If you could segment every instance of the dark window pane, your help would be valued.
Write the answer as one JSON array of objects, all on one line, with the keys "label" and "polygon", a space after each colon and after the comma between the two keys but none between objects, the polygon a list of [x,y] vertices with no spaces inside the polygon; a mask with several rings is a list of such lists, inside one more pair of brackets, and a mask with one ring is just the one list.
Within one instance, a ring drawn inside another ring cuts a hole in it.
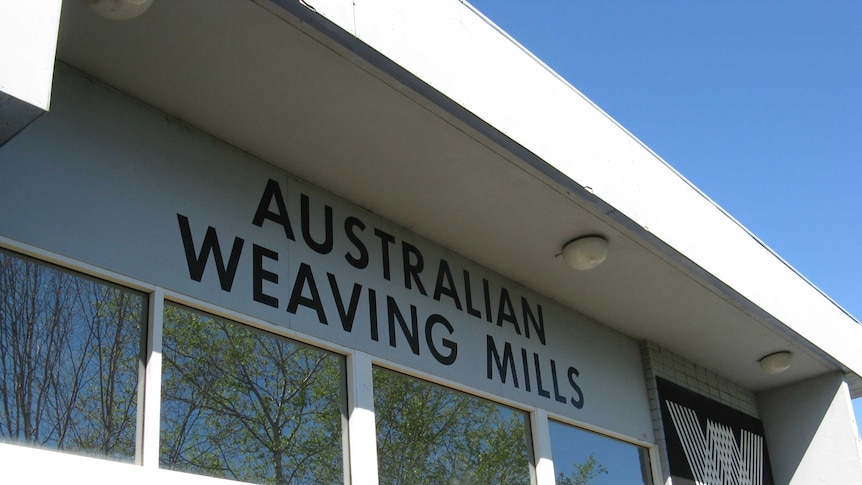
[{"label": "dark window pane", "polygon": [[288,484],[301,483],[314,484],[343,483],[344,467],[342,423],[345,401],[344,358],[336,355],[274,335],[183,307],[167,304],[164,316],[160,462],[166,468],[256,483]]},{"label": "dark window pane", "polygon": [[380,483],[385,485],[446,484],[531,484],[531,446],[527,414],[492,402],[381,368],[374,368],[373,372]]},{"label": "dark window pane", "polygon": [[610,485],[631,484],[636,485],[651,484],[649,461],[647,449],[582,429],[554,421],[549,422],[551,441],[552,457],[557,478],[556,485]]},{"label": "dark window pane", "polygon": [[139,366],[142,353],[142,337],[146,313],[146,299],[144,295],[5,251],[0,250],[0,400],[0,440],[126,461],[134,461]]}]

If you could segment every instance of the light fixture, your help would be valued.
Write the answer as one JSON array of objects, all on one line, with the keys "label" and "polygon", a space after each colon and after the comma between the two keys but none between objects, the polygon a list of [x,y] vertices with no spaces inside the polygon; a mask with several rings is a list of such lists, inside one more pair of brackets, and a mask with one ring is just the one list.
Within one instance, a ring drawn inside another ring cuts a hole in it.
[{"label": "light fixture", "polygon": [[792,353],[788,351],[782,351],[770,354],[763,357],[758,361],[760,366],[763,371],[769,374],[777,374],[785,371],[791,366],[792,360]]},{"label": "light fixture", "polygon": [[589,270],[598,266],[604,262],[608,254],[608,244],[606,239],[600,236],[584,236],[573,240],[567,243],[562,250],[562,256],[566,263],[572,268],[578,270]]},{"label": "light fixture", "polygon": [[92,11],[105,18],[112,20],[129,20],[139,16],[145,12],[151,5],[154,0],[87,0]]}]

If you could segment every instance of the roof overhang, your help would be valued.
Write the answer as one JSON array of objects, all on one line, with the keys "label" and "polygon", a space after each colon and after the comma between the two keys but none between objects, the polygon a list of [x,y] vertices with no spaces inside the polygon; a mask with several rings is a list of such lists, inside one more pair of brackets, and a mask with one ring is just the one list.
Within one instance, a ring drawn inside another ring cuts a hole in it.
[{"label": "roof overhang", "polygon": [[[329,11],[318,13],[299,1],[158,0],[141,18],[124,22],[107,21],[91,13],[83,1],[64,1],[58,48],[58,59],[193,126],[357,204],[636,339],[652,340],[757,392],[839,369],[859,394],[862,356],[851,348],[862,341],[862,327],[639,142],[470,7],[456,0],[425,2],[422,12],[406,12],[409,7],[370,1],[353,10],[349,2],[329,2]],[[610,241],[610,258],[596,270],[575,273],[558,256],[564,243],[583,234],[601,234]],[[780,349],[795,352],[792,369],[778,376],[761,373],[756,360]],[[418,14],[450,20],[440,31],[417,30]]]}]

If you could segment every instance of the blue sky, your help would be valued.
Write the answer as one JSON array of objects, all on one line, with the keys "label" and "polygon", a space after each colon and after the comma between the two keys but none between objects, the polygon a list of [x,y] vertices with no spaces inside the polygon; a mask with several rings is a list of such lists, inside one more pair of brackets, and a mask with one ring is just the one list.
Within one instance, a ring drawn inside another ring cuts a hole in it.
[{"label": "blue sky", "polygon": [[[852,315],[862,320],[862,79],[862,2],[851,0],[758,0],[686,1],[469,0],[477,8],[639,138]],[[862,432],[862,398],[853,402]]]}]

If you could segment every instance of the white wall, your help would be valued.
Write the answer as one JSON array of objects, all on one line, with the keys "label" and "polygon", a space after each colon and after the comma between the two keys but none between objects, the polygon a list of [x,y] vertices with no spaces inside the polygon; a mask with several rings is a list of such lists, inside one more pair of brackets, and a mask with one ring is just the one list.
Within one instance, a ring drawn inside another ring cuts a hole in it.
[{"label": "white wall", "polygon": [[17,445],[0,443],[0,467],[3,484],[57,484],[62,483],[96,485],[146,485],[150,484],[169,485],[222,485],[234,484],[238,482],[150,467],[144,467],[136,465],[74,455],[54,451],[31,448]]},{"label": "white wall", "polygon": [[759,405],[774,475],[776,483],[801,485],[820,484],[852,485],[862,483],[862,457],[848,387],[839,373],[833,373],[764,393],[759,396]]},{"label": "white wall", "polygon": [[[652,442],[652,429],[637,342],[326,192],[175,121],[68,68],[59,67],[52,110],[0,149],[0,235],[54,252],[257,318],[297,333],[359,351],[458,386],[532,406],[645,443]],[[192,278],[178,215],[186,217],[195,252],[199,252],[208,227],[216,229],[225,260],[238,237],[244,241],[232,287],[223,287],[211,256],[199,282]],[[253,220],[270,178],[281,184],[295,239],[288,239],[282,226],[270,220],[257,227]],[[302,194],[310,199],[311,233],[322,239],[324,205],[333,210],[334,250],[320,255],[304,242],[300,212]],[[287,309],[301,266],[309,267],[318,288],[327,323],[308,305]],[[407,287],[402,269],[402,241],[414,246],[424,255],[426,295]],[[409,326],[412,311],[418,313],[420,342],[413,351],[397,325],[393,331],[386,314],[391,296]],[[359,254],[344,228],[348,216],[362,221],[366,228],[353,234],[365,242],[370,257],[367,268],[348,265],[345,254]],[[461,299],[460,308],[451,296],[433,297],[438,267],[445,258]],[[508,371],[519,373],[519,383],[495,369],[488,377],[491,340],[501,357],[510,343],[513,360]],[[521,316],[525,300],[538,318],[540,306],[547,340],[542,342]],[[356,318],[349,330],[340,318],[336,300],[348,301],[357,292]],[[434,358],[432,346],[447,354],[440,341],[446,338],[458,344],[455,362],[444,363]],[[503,291],[510,295],[512,311],[521,326],[499,319]],[[253,245],[278,254],[261,257],[263,269],[278,276],[259,277]],[[465,272],[470,273],[473,303],[481,318],[467,311]],[[255,281],[277,302],[269,306],[253,296]],[[395,236],[385,258],[376,229]],[[442,315],[452,326],[427,324],[432,315]],[[386,257],[391,262],[391,277],[383,276]],[[495,318],[489,318],[484,301],[489,301]],[[370,315],[376,301],[376,320]]]},{"label": "white wall", "polygon": [[61,6],[62,0],[0,0],[0,91],[43,110],[47,110],[49,106]]}]

